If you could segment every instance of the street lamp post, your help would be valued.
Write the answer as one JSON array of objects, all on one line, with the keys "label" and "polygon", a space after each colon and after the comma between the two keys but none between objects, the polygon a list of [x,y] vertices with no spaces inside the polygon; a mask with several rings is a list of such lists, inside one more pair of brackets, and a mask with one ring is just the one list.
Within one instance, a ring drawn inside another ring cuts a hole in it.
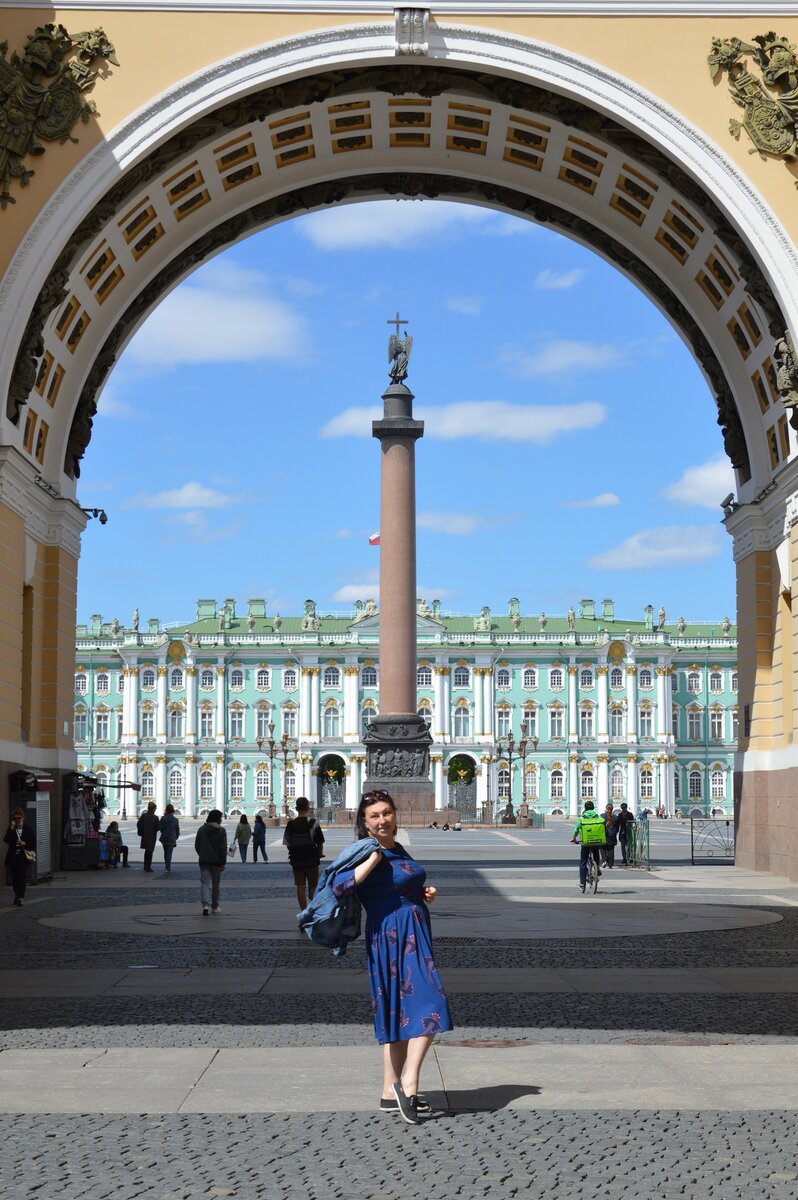
[{"label": "street lamp post", "polygon": [[288,817],[288,797],[286,793],[286,779],[288,767],[288,758],[289,752],[293,753],[294,749],[291,745],[291,740],[287,734],[283,734],[279,743],[279,748],[283,758],[283,815]]},{"label": "street lamp post", "polygon": [[269,793],[268,814],[270,817],[274,817],[276,812],[274,802],[273,775],[273,766],[276,744],[274,738],[274,724],[272,720],[268,724],[269,737],[266,740],[263,735],[257,736],[256,741],[259,753],[262,753],[264,744],[268,741],[269,753],[269,775],[268,779],[269,785],[268,789]]},{"label": "street lamp post", "polygon": [[[531,744],[532,755],[534,759],[539,742],[538,736],[533,736],[528,739],[529,746]],[[524,765],[524,777],[525,781],[524,792],[524,799],[526,800],[527,795],[526,788],[526,776],[525,763]]]}]

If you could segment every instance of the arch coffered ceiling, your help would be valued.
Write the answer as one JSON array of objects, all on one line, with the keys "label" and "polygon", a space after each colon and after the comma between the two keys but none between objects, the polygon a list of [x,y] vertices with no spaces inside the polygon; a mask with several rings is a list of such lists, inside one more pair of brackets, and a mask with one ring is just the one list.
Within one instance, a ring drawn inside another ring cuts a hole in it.
[{"label": "arch coffered ceiling", "polygon": [[[292,46],[294,78],[284,79],[286,47],[262,49],[183,86],[163,101],[157,118],[145,112],[100,150],[43,215],[9,273],[7,294],[19,296],[8,342],[4,439],[20,446],[42,473],[72,494],[102,384],[128,339],[160,298],[202,261],[250,233],[301,212],[373,197],[439,197],[486,204],[548,225],[590,246],[634,280],[669,317],[697,358],[715,398],[726,451],[738,473],[740,489],[759,490],[794,453],[794,435],[778,397],[774,344],[790,322],[794,251],[758,198],[719,153],[652,98],[548,48],[461,30],[420,58],[398,61],[383,28],[358,27],[357,38],[383,46],[358,56],[339,30],[327,39],[299,39]],[[59,206],[63,232],[50,257]],[[519,284],[535,263],[519,261]]]}]

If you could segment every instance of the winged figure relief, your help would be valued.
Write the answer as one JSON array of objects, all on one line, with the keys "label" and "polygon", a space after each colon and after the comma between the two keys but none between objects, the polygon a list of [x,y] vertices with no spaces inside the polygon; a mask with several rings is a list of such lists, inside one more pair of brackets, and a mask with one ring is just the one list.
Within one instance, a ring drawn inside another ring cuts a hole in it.
[{"label": "winged figure relief", "polygon": [[8,42],[0,43],[0,210],[16,201],[10,193],[11,180],[17,179],[26,187],[34,173],[23,161],[26,156],[39,156],[46,151],[42,141],[77,141],[70,134],[78,119],[85,123],[97,109],[93,102],[83,100],[82,93],[92,86],[99,72],[91,68],[98,58],[118,65],[114,48],[101,28],[71,36],[61,24],[50,23],[36,28],[29,36],[21,58],[15,51],[8,59]]},{"label": "winged figure relief", "polygon": [[389,375],[394,383],[402,383],[408,375],[408,365],[413,343],[413,337],[409,334],[402,338],[393,333],[389,338],[388,353],[388,360],[390,364]]}]

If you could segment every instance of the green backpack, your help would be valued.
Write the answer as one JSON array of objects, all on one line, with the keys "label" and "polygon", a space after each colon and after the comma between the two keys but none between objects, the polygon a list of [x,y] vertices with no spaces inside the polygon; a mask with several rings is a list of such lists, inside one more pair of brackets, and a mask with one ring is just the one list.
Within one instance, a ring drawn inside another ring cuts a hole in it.
[{"label": "green backpack", "polygon": [[606,845],[606,831],[603,817],[598,812],[591,815],[585,814],[579,818],[579,836],[582,846],[601,846]]}]

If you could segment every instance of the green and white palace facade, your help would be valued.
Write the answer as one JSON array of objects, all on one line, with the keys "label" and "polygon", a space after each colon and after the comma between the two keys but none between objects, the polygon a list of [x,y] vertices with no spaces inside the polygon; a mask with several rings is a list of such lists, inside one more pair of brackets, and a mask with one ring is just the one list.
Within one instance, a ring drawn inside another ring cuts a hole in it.
[{"label": "green and white palace facade", "polygon": [[[437,809],[456,808],[462,819],[492,820],[511,803],[539,813],[573,815],[586,798],[681,813],[731,812],[733,767],[738,734],[736,629],[725,616],[712,623],[690,624],[647,606],[639,620],[617,620],[612,601],[583,601],[564,617],[524,616],[514,598],[505,614],[449,615],[421,600],[418,607],[417,707],[432,731],[431,771]],[[77,627],[74,720],[78,770],[99,777],[113,813],[154,800],[159,811],[170,801],[183,816],[201,816],[212,808],[281,817],[299,794],[321,809],[354,809],[358,802],[366,759],[363,735],[380,702],[379,613],[373,601],[359,602],[350,615],[322,615],[311,600],[300,617],[268,616],[264,600],[252,599],[240,614],[234,601],[199,601],[194,622],[132,621],[130,627],[97,616]],[[140,794],[118,785],[140,784]]]}]

